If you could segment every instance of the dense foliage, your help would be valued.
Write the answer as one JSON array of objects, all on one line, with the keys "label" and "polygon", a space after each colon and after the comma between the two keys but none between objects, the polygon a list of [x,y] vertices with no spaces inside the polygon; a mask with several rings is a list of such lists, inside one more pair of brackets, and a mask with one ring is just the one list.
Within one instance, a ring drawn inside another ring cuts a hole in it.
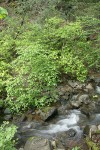
[{"label": "dense foliage", "polygon": [[55,1],[48,0],[46,1],[42,0],[38,1],[34,0],[26,0],[24,1],[20,0],[17,1],[8,1],[7,5],[7,9],[9,13],[8,17],[4,20],[1,20],[0,45],[1,45],[0,50],[0,73],[0,99],[6,100],[5,104],[11,108],[13,112],[27,109],[29,107],[35,107],[33,106],[41,107],[47,105],[55,101],[57,96],[56,89],[57,85],[63,82],[63,78],[69,76],[76,79],[81,81],[85,81],[88,74],[90,70],[99,71],[100,53],[100,26],[99,13],[100,3],[99,1],[87,3],[87,1],[78,1],[74,0],[70,1],[54,0]]},{"label": "dense foliage", "polygon": [[3,125],[0,126],[0,150],[15,150],[14,144],[15,146],[15,140],[14,142],[13,138],[17,130],[16,126],[12,125],[9,126],[9,122],[4,122]]}]

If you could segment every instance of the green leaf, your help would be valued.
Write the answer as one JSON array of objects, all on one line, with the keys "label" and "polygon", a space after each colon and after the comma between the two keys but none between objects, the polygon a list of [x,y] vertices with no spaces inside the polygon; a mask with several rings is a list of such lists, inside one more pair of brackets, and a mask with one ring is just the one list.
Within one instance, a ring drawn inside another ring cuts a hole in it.
[{"label": "green leaf", "polygon": [[8,13],[6,9],[2,7],[0,7],[0,19],[6,18],[8,14]]}]

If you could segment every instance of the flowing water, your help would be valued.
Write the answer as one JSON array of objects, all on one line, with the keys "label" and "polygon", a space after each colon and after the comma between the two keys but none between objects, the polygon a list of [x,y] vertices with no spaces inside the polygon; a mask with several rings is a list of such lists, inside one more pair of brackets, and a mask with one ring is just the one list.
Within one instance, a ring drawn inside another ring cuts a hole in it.
[{"label": "flowing water", "polygon": [[56,117],[54,122],[52,122],[52,121],[48,123],[45,125],[41,125],[35,128],[32,128],[31,126],[32,122],[26,125],[27,124],[20,125],[22,126],[21,129],[22,131],[23,129],[25,130],[21,132],[21,135],[22,139],[26,140],[28,138],[34,136],[39,136],[44,137],[50,139],[56,137],[54,136],[58,134],[59,133],[63,133],[61,132],[68,131],[70,129],[76,130],[74,131],[78,134],[75,135],[76,138],[81,138],[83,132],[83,128],[88,124],[100,124],[100,114],[96,114],[91,118],[90,119],[88,118],[84,115],[78,110],[70,110],[68,114],[63,116],[58,116],[57,119]]}]

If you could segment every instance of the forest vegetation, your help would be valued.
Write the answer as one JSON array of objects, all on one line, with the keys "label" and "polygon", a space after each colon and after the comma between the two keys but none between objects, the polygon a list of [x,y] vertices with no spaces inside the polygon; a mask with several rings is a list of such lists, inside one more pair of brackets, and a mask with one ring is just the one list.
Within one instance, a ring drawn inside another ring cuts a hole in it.
[{"label": "forest vegetation", "polygon": [[[23,0],[0,0],[0,105],[3,105],[4,108],[9,107],[13,113],[18,113],[26,110],[30,108],[48,106],[56,101],[57,93],[56,88],[60,83],[64,82],[64,78],[69,78],[85,82],[91,71],[92,72],[96,72],[100,71],[100,0]],[[9,138],[8,136],[8,140],[4,146],[11,145],[12,150],[13,145],[9,142],[8,144]],[[5,149],[1,144],[5,141],[0,141],[1,150]],[[6,134],[3,132],[1,126],[0,131],[0,135]],[[16,127],[12,126],[13,132],[17,132],[16,131]],[[13,133],[9,136],[11,140],[13,136]],[[7,126],[5,122],[4,126]]]}]

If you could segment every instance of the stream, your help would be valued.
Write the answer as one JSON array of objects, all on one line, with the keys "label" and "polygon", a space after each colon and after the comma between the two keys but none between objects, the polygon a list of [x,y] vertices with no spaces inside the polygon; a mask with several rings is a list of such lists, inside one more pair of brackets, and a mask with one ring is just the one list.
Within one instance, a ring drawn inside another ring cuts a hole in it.
[{"label": "stream", "polygon": [[25,143],[29,137],[37,136],[39,137],[43,137],[47,139],[51,139],[60,138],[60,136],[65,136],[64,133],[68,131],[68,135],[67,140],[77,140],[77,141],[82,138],[83,134],[83,130],[86,125],[96,125],[100,124],[100,114],[94,114],[89,118],[88,118],[83,114],[82,114],[80,110],[77,110],[73,109],[75,110],[70,110],[68,114],[66,115],[60,115],[54,118],[55,119],[48,122],[44,125],[39,125],[39,124],[35,122],[36,126],[37,127],[33,128],[34,126],[34,122],[28,122],[22,123],[19,125],[20,127],[19,135],[21,144],[25,144]]},{"label": "stream", "polygon": [[[21,121],[19,116],[17,116],[18,122],[14,123],[18,126],[18,131],[16,135],[17,139],[18,139],[18,143],[16,147],[19,149],[20,147],[24,148],[25,144],[30,137],[43,137],[44,139],[53,140],[58,139],[58,141],[65,141],[65,143],[69,142],[70,141],[80,141],[84,136],[84,129],[87,125],[91,126],[93,125],[100,126],[100,88],[99,81],[95,81],[95,85],[93,88],[92,83],[88,83],[84,86],[85,85],[76,84],[76,80],[75,82],[69,81],[67,85],[63,85],[58,87],[59,94],[60,100],[60,106],[54,106],[57,110],[57,115],[53,116],[48,120],[46,117],[45,120],[41,119],[35,119],[34,116],[37,116],[36,111],[30,112],[30,114],[33,118],[29,121],[29,119],[26,112],[24,118],[26,118],[27,119]],[[10,115],[12,114],[8,114],[8,118]],[[48,115],[49,118],[52,114],[51,113],[50,116]],[[43,112],[42,113],[38,115],[41,115]],[[68,95],[72,94],[71,95],[71,96]]]}]

